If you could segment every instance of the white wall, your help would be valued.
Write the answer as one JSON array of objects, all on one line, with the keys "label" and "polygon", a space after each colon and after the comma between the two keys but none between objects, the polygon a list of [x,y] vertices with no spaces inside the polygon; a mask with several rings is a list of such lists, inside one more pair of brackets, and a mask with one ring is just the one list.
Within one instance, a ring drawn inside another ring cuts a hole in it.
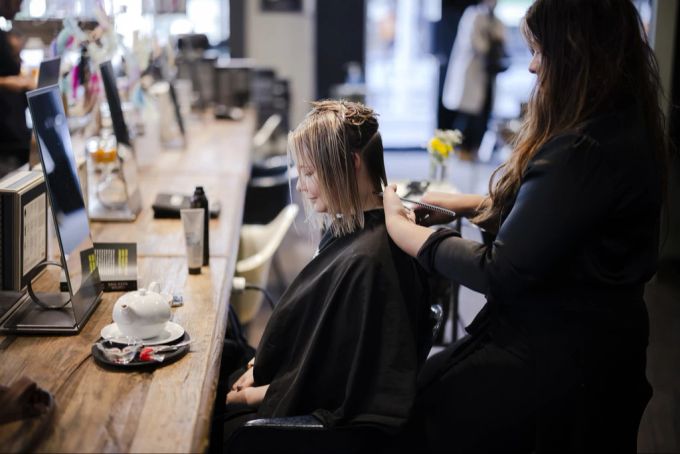
[{"label": "white wall", "polygon": [[273,67],[279,76],[290,79],[291,95],[291,128],[295,127],[302,119],[309,109],[309,102],[315,99],[315,12],[316,0],[304,0],[303,12],[290,13],[270,12],[261,12],[259,0],[245,0],[246,31],[245,42],[245,56],[254,59],[258,65]]}]

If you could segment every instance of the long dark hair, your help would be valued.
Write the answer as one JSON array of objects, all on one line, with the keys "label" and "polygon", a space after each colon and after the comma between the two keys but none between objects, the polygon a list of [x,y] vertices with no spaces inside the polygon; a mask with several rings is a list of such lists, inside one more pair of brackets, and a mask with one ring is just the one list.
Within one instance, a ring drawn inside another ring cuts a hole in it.
[{"label": "long dark hair", "polygon": [[664,131],[664,115],[659,104],[661,88],[656,59],[648,43],[638,12],[631,0],[536,0],[528,10],[522,24],[522,32],[532,48],[541,51],[541,63],[522,127],[516,139],[513,153],[509,160],[495,171],[489,186],[490,202],[472,221],[493,230],[497,229],[503,209],[511,204],[518,189],[527,163],[546,142],[560,134],[579,130],[584,123],[598,113],[611,110],[624,103],[636,102],[643,117],[652,143],[650,147],[663,170],[663,190],[666,185],[665,169],[668,143]]}]

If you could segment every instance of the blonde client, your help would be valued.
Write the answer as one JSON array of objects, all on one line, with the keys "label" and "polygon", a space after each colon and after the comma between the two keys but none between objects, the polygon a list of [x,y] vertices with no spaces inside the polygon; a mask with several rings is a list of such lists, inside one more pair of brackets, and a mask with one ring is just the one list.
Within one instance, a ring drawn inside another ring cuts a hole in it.
[{"label": "blonde client", "polygon": [[[314,257],[287,289],[272,314],[250,368],[234,383],[227,397],[227,415],[235,408],[243,421],[257,417],[275,417],[313,414],[327,426],[370,425],[394,432],[407,421],[416,391],[416,375],[427,354],[431,335],[427,303],[427,283],[419,265],[397,247],[387,235],[381,197],[376,195],[386,183],[382,144],[375,112],[361,104],[344,101],[313,102],[313,109],[289,137],[289,150],[300,174],[296,189],[304,196],[308,219],[320,221],[325,231]],[[227,422],[224,435],[229,436],[230,427]],[[242,419],[244,406],[250,409]]]}]

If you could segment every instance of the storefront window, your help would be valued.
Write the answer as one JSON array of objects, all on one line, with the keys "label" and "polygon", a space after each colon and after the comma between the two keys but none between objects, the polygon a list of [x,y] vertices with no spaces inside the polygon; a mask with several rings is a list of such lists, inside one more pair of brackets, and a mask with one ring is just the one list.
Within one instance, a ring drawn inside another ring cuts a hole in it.
[{"label": "storefront window", "polygon": [[[381,127],[385,144],[389,148],[422,148],[436,127],[439,63],[432,53],[432,31],[441,14],[441,0],[367,0],[366,60],[367,103],[381,113]],[[528,99],[534,79],[527,69],[530,57],[527,47],[519,31],[519,22],[533,0],[499,0],[496,13],[507,29],[507,51],[511,58],[511,67],[497,77],[497,85],[493,116],[500,118],[516,118],[519,114],[521,104]]]},{"label": "storefront window", "polygon": [[650,30],[651,32],[652,16],[653,7],[652,2],[654,0],[633,0],[633,1],[639,12],[640,16],[642,20],[643,26],[649,36]]},{"label": "storefront window", "polygon": [[385,146],[391,148],[423,147],[436,125],[437,79],[438,63],[431,53],[431,28],[436,16],[436,2],[425,0],[367,0],[366,39],[366,102],[380,113],[381,129]]},{"label": "storefront window", "polygon": [[501,119],[511,119],[519,117],[522,103],[527,102],[536,77],[529,72],[528,68],[531,57],[527,44],[520,31],[520,23],[533,0],[499,0],[495,13],[505,26],[506,34],[506,51],[510,58],[510,68],[496,76],[496,88],[492,118]]}]

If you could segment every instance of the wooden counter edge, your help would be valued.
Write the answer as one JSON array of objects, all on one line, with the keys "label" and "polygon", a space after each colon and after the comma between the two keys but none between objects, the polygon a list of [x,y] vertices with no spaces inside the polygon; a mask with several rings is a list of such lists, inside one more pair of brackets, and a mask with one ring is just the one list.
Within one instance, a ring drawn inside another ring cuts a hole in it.
[{"label": "wooden counter edge", "polygon": [[[219,378],[220,364],[224,343],[216,341],[213,345],[212,356],[220,360],[212,363],[203,383],[201,396],[204,396],[199,406],[199,412],[191,443],[191,452],[206,452],[209,444],[216,390]],[[220,318],[213,331],[213,335],[223,340],[226,333],[232,281],[235,272],[240,234],[242,223],[240,223],[239,228],[235,230],[235,234],[231,241],[231,250],[236,252],[228,259],[219,299],[221,305]],[[245,194],[248,177],[243,177],[243,185],[241,209],[238,217],[242,219],[245,200]]]}]

